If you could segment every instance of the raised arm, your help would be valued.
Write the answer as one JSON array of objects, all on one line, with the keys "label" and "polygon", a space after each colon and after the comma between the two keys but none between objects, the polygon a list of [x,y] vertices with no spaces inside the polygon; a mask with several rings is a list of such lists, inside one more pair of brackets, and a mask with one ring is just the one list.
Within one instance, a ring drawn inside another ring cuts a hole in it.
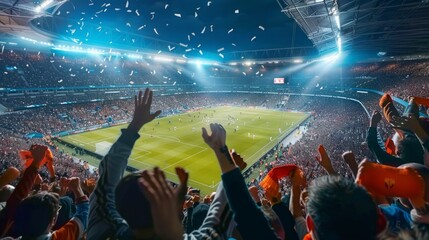
[{"label": "raised arm", "polygon": [[376,157],[376,158],[379,163],[397,167],[398,166],[404,163],[405,162],[401,162],[401,159],[389,154],[381,147],[379,142],[378,139],[377,126],[380,121],[382,116],[381,115],[378,111],[374,111],[371,117],[370,124],[367,135],[367,142],[368,146],[371,151]]},{"label": "raised arm", "polygon": [[319,155],[316,159],[319,163],[325,170],[329,175],[336,175],[336,173],[332,165],[331,159],[330,158],[325,149],[323,145],[319,145],[318,149]]},{"label": "raised arm", "polygon": [[202,135],[204,140],[213,150],[216,156],[222,172],[222,178],[223,184],[229,205],[234,213],[234,219],[237,224],[237,228],[244,239],[279,239],[270,227],[264,215],[254,202],[246,186],[244,179],[239,170],[235,165],[229,153],[228,147],[226,145],[226,132],[222,125],[218,124],[210,124],[211,132],[212,132],[210,136],[205,128],[202,129]]},{"label": "raised arm", "polygon": [[153,92],[146,88],[144,95],[141,90],[135,98],[135,109],[133,118],[127,129],[122,129],[122,134],[112,146],[107,154],[100,163],[99,170],[100,176],[93,193],[90,195],[90,206],[88,224],[88,239],[98,239],[105,238],[118,230],[118,228],[125,226],[125,222],[116,210],[114,193],[116,187],[123,175],[126,168],[131,151],[137,139],[140,137],[138,133],[142,126],[151,121],[159,115],[162,111],[157,111],[151,115],[150,111]]}]

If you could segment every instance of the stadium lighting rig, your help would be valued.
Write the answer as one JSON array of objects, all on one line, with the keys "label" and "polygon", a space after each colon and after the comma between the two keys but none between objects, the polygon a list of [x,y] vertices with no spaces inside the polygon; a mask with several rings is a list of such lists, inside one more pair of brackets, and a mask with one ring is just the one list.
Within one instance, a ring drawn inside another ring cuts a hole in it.
[{"label": "stadium lighting rig", "polygon": [[44,1],[34,9],[35,11],[35,12],[39,13],[46,9],[53,3],[54,3],[54,0],[46,0]]}]

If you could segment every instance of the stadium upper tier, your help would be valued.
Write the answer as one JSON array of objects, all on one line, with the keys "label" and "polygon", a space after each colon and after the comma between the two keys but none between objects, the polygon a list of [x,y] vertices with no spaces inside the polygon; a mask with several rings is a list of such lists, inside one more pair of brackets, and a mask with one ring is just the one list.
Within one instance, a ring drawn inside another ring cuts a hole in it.
[{"label": "stadium upper tier", "polygon": [[[383,62],[328,66],[322,63],[301,63],[267,62],[263,64],[250,62],[206,65],[202,64],[173,62],[164,62],[152,59],[135,59],[107,56],[77,56],[65,53],[50,53],[50,54],[26,51],[13,51],[9,50],[0,55],[0,67],[1,71],[0,88],[13,88],[11,89],[86,87],[121,85],[131,86],[138,85],[159,85],[172,87],[181,85],[215,86],[237,84],[237,85],[256,86],[273,85],[273,78],[284,77],[288,86],[315,87],[361,87],[385,90],[388,85],[400,84],[402,79],[408,79],[423,78],[429,76],[429,61],[425,60],[394,62]],[[389,81],[387,85],[385,80]]]}]

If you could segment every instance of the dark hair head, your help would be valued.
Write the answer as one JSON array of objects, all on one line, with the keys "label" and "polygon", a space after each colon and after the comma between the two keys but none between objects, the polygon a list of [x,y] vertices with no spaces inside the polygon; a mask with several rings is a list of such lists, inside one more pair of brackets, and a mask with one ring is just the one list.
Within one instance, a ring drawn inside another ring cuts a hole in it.
[{"label": "dark hair head", "polygon": [[350,180],[337,176],[324,176],[314,180],[309,189],[309,200],[307,204],[307,212],[313,221],[316,234],[319,240],[337,240],[346,239],[350,240],[371,239],[375,239],[376,234],[377,212],[376,206],[371,197],[364,188],[360,187]]},{"label": "dark hair head", "polygon": [[424,164],[424,151],[419,141],[415,136],[411,136],[407,135],[402,139],[398,141],[397,151],[397,155],[402,159],[407,161],[408,162],[412,162],[422,164]]},{"label": "dark hair head", "polygon": [[141,190],[139,185],[138,180],[141,176],[141,172],[136,172],[123,177],[116,188],[115,197],[116,207],[121,216],[126,220],[131,229],[136,230],[151,228],[153,227],[152,217],[151,212],[150,205],[148,201]]},{"label": "dark hair head", "polygon": [[59,197],[57,194],[46,192],[41,192],[34,195],[28,197],[22,201],[18,207],[17,211],[15,215],[14,229],[14,233],[18,236],[22,236],[25,238],[35,238],[45,233],[49,225],[56,216],[59,209]]}]

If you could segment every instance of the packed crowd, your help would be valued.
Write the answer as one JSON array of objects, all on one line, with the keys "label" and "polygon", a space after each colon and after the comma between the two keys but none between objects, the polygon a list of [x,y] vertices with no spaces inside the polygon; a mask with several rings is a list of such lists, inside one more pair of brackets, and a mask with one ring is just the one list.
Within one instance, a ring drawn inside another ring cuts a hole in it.
[{"label": "packed crowd", "polygon": [[[201,95],[154,96],[149,89],[136,96],[132,105],[127,99],[121,102],[106,102],[105,106],[91,105],[76,105],[54,112],[48,108],[23,112],[20,116],[28,121],[21,121],[11,113],[5,116],[8,123],[1,126],[1,150],[0,201],[4,202],[0,215],[1,238],[11,239],[231,239],[424,239],[429,239],[429,207],[428,203],[429,169],[425,166],[429,141],[428,120],[418,118],[419,107],[429,107],[429,100],[425,98],[411,98],[407,108],[400,111],[387,93],[378,102],[370,118],[358,103],[339,99],[260,94],[256,95],[241,94]],[[146,124],[162,114],[171,114],[178,111],[228,103],[243,106],[258,106],[312,112],[312,120],[305,126],[308,130],[297,144],[277,147],[273,160],[259,163],[264,168],[259,177],[247,185],[241,172],[246,168],[246,160],[227,149],[228,134],[220,124],[211,123],[209,129],[202,128],[202,139],[213,151],[222,173],[222,181],[214,193],[204,196],[197,190],[187,186],[189,174],[182,168],[176,168],[179,185],[168,182],[163,171],[156,167],[123,176],[134,143],[141,136],[137,133]],[[37,111],[47,119],[67,110],[71,128],[87,123],[96,123],[107,116],[132,120],[100,163],[99,171],[91,172],[84,163],[58,150],[49,137],[29,141],[22,139],[19,123],[29,131],[39,131],[48,135],[54,131],[69,128],[55,127],[54,119],[45,131],[42,124],[34,126],[29,119],[37,119]],[[383,128],[394,127],[380,134],[392,138],[388,143],[380,142],[379,125],[383,121],[387,123]],[[15,155],[17,149],[27,150]]]}]

